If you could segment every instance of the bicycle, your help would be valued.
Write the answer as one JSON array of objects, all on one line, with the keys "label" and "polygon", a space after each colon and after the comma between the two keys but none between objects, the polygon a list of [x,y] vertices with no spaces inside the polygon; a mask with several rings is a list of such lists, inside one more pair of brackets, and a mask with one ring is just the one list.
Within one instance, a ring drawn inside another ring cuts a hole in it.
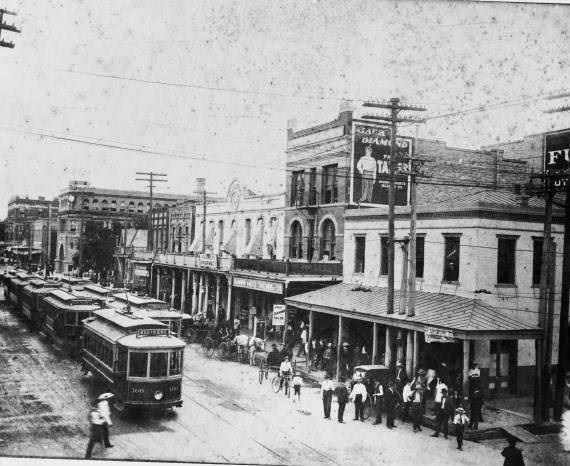
[{"label": "bicycle", "polygon": [[285,394],[289,397],[291,396],[291,382],[292,378],[291,374],[282,376],[278,374],[272,379],[272,388],[275,393],[278,393],[284,385],[285,390]]}]

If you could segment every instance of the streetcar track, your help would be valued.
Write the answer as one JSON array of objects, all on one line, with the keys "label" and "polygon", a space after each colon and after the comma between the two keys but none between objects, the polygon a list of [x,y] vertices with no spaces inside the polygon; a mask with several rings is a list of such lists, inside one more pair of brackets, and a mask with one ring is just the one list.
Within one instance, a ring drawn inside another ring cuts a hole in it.
[{"label": "streetcar track", "polygon": [[[279,427],[270,422],[267,421],[254,412],[248,410],[226,396],[218,390],[211,387],[207,387],[211,390],[217,392],[216,394],[222,398],[228,401],[232,404],[240,408],[241,410],[254,417],[266,425],[276,429],[280,433],[293,439],[318,456],[320,456],[327,459],[330,463],[339,464],[334,458],[318,450],[290,433],[283,430]],[[186,397],[191,399],[192,401],[218,417],[228,424],[235,428],[237,427],[230,423],[224,418],[190,397],[189,395],[183,395]],[[203,386],[197,382],[193,381],[189,376],[185,375],[183,377],[191,383],[199,387],[203,388]],[[278,453],[273,451],[271,448],[259,443],[263,447],[267,449],[280,459],[284,457]],[[254,442],[258,443],[257,439],[251,438]]]}]

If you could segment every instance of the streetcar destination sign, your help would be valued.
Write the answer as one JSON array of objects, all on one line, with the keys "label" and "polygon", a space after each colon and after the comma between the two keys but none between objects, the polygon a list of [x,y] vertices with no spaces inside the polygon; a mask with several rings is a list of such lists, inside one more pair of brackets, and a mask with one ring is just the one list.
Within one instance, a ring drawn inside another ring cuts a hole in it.
[{"label": "streetcar destination sign", "polygon": [[136,333],[137,338],[139,338],[145,336],[161,336],[163,335],[168,336],[169,334],[169,329],[164,328],[166,329],[137,329],[137,335]]}]

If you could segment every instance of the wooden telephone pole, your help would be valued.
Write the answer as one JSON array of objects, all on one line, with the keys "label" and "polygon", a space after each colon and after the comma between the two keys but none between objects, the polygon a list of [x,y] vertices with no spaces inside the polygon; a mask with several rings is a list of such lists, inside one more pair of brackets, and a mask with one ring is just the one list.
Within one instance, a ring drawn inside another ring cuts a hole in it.
[{"label": "wooden telephone pole", "polygon": [[395,245],[394,231],[395,231],[394,219],[395,201],[395,184],[396,168],[401,164],[407,162],[397,151],[397,124],[404,122],[418,123],[424,121],[418,119],[398,116],[401,111],[413,111],[417,112],[426,110],[425,108],[415,106],[401,105],[399,98],[392,98],[389,103],[367,102],[363,104],[366,107],[370,107],[386,109],[390,109],[390,116],[382,116],[370,115],[364,116],[364,118],[389,122],[391,127],[390,138],[389,181],[388,206],[389,204],[388,219],[388,281],[387,314],[394,314],[394,267]]},{"label": "wooden telephone pole", "polygon": [[145,175],[145,178],[135,178],[139,181],[144,181],[149,183],[148,187],[150,192],[150,205],[148,215],[148,225],[147,250],[153,250],[153,226],[152,222],[153,200],[153,196],[154,184],[160,182],[167,182],[167,180],[159,177],[165,177],[168,175],[166,174],[151,172],[136,172],[137,175]]}]

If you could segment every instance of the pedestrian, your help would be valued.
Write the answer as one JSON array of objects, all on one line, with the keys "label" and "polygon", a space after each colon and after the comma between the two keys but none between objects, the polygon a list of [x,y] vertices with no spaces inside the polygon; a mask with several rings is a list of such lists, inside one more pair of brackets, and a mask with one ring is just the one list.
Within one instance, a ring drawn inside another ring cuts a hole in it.
[{"label": "pedestrian", "polygon": [[434,411],[436,414],[439,412],[439,408],[441,403],[442,393],[443,389],[447,391],[448,388],[447,385],[443,382],[441,378],[438,377],[437,380],[435,387],[434,406]]},{"label": "pedestrian", "polygon": [[100,413],[96,403],[93,404],[89,413],[88,418],[90,426],[90,436],[87,448],[85,457],[86,459],[91,458],[93,450],[95,443],[99,443],[103,446],[103,435],[102,426],[104,421]]},{"label": "pedestrian", "polygon": [[306,327],[302,327],[301,329],[300,336],[300,341],[299,348],[297,352],[297,357],[301,357],[301,351],[306,358],[307,356],[306,346],[308,339],[308,332]]},{"label": "pedestrian", "polygon": [[293,400],[295,403],[295,396],[297,396],[298,401],[300,404],[300,398],[302,382],[302,379],[299,372],[296,372],[294,377],[293,378],[292,383],[294,391],[294,395]]},{"label": "pedestrian", "polygon": [[350,395],[350,400],[354,402],[355,406],[355,415],[354,420],[359,420],[364,423],[364,403],[367,397],[367,392],[366,388],[362,382],[362,378],[358,377]]},{"label": "pedestrian", "polygon": [[481,393],[479,389],[475,389],[469,399],[470,413],[470,421],[469,428],[473,428],[474,430],[478,430],[479,422],[483,422],[482,415],[482,409],[483,401]]},{"label": "pedestrian", "polygon": [[505,459],[503,465],[506,466],[525,466],[525,465],[521,450],[515,446],[517,441],[518,440],[510,435],[508,439],[509,446],[503,449],[501,454]]},{"label": "pedestrian", "polygon": [[449,398],[447,393],[447,389],[443,389],[442,391],[440,403],[438,408],[438,412],[436,416],[436,428],[434,434],[431,435],[434,437],[439,437],[439,433],[443,432],[445,440],[448,438],[448,423],[449,419],[455,411],[453,401]]},{"label": "pedestrian", "polygon": [[344,377],[341,377],[340,382],[335,389],[335,394],[337,398],[338,406],[338,423],[344,423],[343,417],[346,405],[349,400],[349,394],[347,386],[348,383]]},{"label": "pedestrian", "polygon": [[412,387],[416,380],[412,380],[405,385],[404,385],[402,394],[403,404],[403,414],[402,418],[403,422],[409,422],[410,416],[411,403],[413,391]]},{"label": "pedestrian", "polygon": [[332,378],[333,374],[333,366],[334,362],[333,357],[333,350],[332,343],[329,342],[327,345],[325,350],[323,354],[323,367],[329,377]]},{"label": "pedestrian", "polygon": [[97,406],[100,414],[103,420],[102,428],[104,444],[105,448],[112,448],[113,446],[109,440],[109,428],[112,424],[110,413],[110,406],[108,400],[114,397],[113,393],[107,392],[100,395],[97,400]]},{"label": "pedestrian", "polygon": [[292,366],[289,360],[289,356],[285,356],[283,360],[280,365],[279,371],[280,379],[280,389],[281,389],[286,378],[289,378],[292,372]]},{"label": "pedestrian", "polygon": [[415,384],[412,391],[411,402],[411,410],[413,425],[413,430],[416,434],[416,432],[422,431],[420,423],[423,412],[423,404],[425,393],[425,391],[422,385],[418,383]]},{"label": "pedestrian", "polygon": [[382,409],[384,393],[383,387],[379,381],[377,381],[374,388],[373,396],[374,404],[376,412],[376,418],[373,424],[377,425],[382,423]]},{"label": "pedestrian", "polygon": [[458,407],[455,411],[455,416],[453,422],[455,426],[455,431],[457,443],[457,449],[461,451],[463,442],[465,427],[469,422],[469,418],[466,416],[465,411],[462,407]]},{"label": "pedestrian", "polygon": [[399,361],[396,366],[396,372],[395,377],[396,387],[399,392],[403,392],[403,388],[407,381],[407,375],[403,365],[402,361]]},{"label": "pedestrian", "polygon": [[479,390],[481,385],[480,378],[480,370],[477,362],[473,362],[468,372],[469,388],[468,386],[469,392],[470,396],[475,390]]},{"label": "pedestrian", "polygon": [[330,419],[331,406],[332,402],[332,396],[335,388],[333,383],[330,377],[325,373],[325,378],[321,385],[321,395],[323,403],[324,413],[324,419]]},{"label": "pedestrian", "polygon": [[394,381],[390,381],[388,385],[388,390],[386,390],[384,397],[384,402],[386,410],[387,422],[387,427],[390,429],[397,427],[394,423],[396,413],[396,409],[398,404],[400,400],[399,395],[396,391]]}]

